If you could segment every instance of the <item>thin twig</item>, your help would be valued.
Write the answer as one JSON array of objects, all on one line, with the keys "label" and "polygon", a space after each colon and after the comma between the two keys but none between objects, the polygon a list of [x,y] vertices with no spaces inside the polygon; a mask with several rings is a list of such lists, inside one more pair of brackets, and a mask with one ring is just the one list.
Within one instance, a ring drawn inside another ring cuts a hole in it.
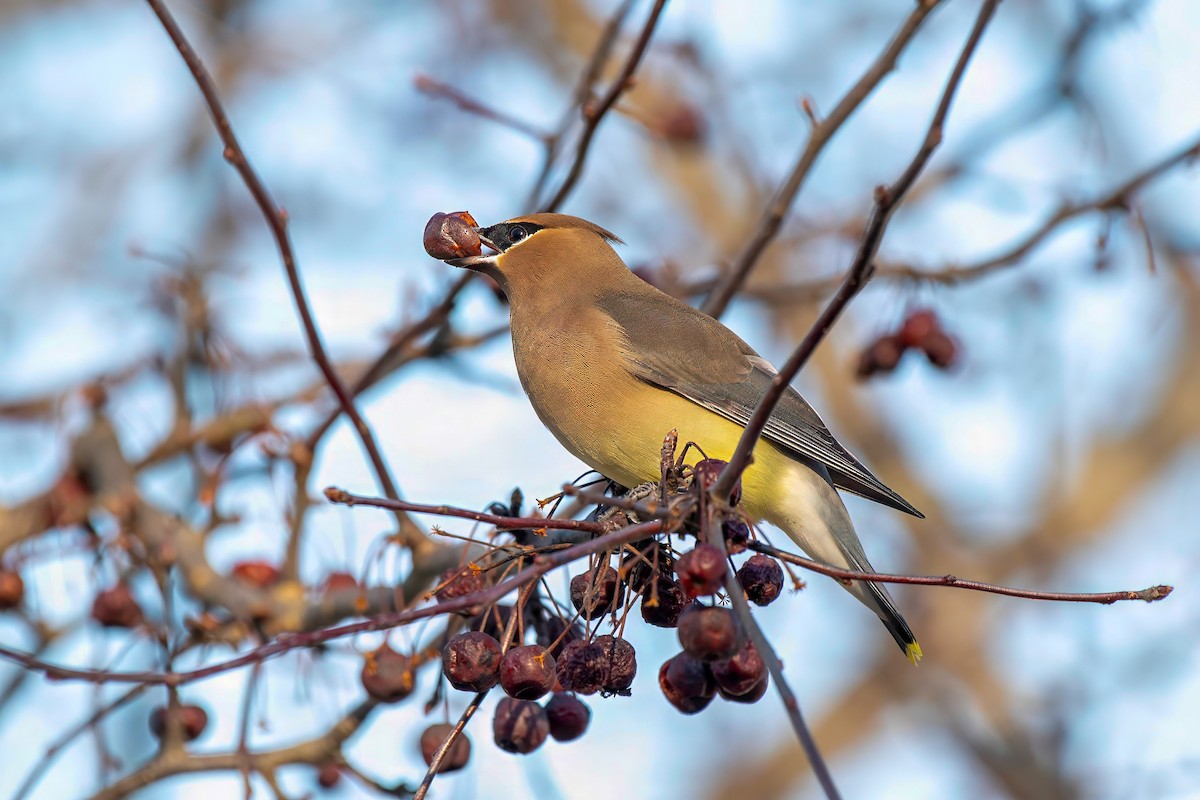
[{"label": "thin twig", "polygon": [[463,111],[512,129],[542,143],[547,143],[553,135],[502,111],[494,108],[468,95],[455,87],[419,72],[414,78],[414,85],[417,90],[428,96],[447,100]]},{"label": "thin twig", "polygon": [[[266,186],[252,166],[238,140],[211,76],[162,0],[146,0],[179,52],[202,94],[224,147],[224,157],[237,171],[259,208],[275,240],[312,357],[350,420],[371,462],[382,490],[389,498],[400,499],[394,481],[369,426],[357,410],[352,397],[340,379],[326,352],[303,288],[287,226],[288,218],[285,210],[277,206]],[[401,512],[395,512],[404,544],[415,552],[424,552],[429,546],[429,542],[416,524]]]},{"label": "thin twig", "polygon": [[585,104],[583,108],[585,123],[572,163],[565,178],[551,199],[542,207],[541,211],[554,211],[562,205],[581,176],[588,152],[600,123],[631,84],[631,80],[647,49],[667,0],[656,0],[646,22],[624,65],[606,93],[594,106]]},{"label": "thin twig", "polygon": [[1027,599],[1063,602],[1093,603],[1106,605],[1124,601],[1136,601],[1153,602],[1164,599],[1172,593],[1174,587],[1167,585],[1157,585],[1141,590],[1126,590],[1096,593],[1053,592],[1023,589],[960,578],[953,575],[931,576],[921,576],[863,572],[831,566],[786,552],[756,541],[746,543],[749,549],[772,556],[793,565],[846,582],[854,581],[951,587]]},{"label": "thin twig", "polygon": [[602,524],[581,520],[551,518],[502,516],[444,505],[431,505],[352,494],[336,487],[327,487],[324,494],[333,503],[350,506],[361,505],[417,513],[423,513],[468,519],[496,526],[499,530],[542,529],[559,529],[602,533],[606,530]]},{"label": "thin twig", "polygon": [[950,285],[987,276],[1020,261],[1040,245],[1065,223],[1090,212],[1099,211],[1126,210],[1129,201],[1138,190],[1180,164],[1200,157],[1200,135],[1183,147],[1136,173],[1114,188],[1092,199],[1062,205],[1033,230],[1003,252],[975,264],[930,270],[898,265],[881,266],[877,275],[884,277]]},{"label": "thin twig", "polygon": [[607,63],[620,34],[621,28],[633,5],[633,0],[624,0],[609,19],[575,88],[571,105],[554,133],[546,143],[538,176],[528,194],[525,207],[530,208],[535,207],[549,178],[563,139],[575,119],[576,114],[588,100],[594,84]]},{"label": "thin twig", "polygon": [[705,515],[704,525],[705,537],[709,543],[720,549],[726,566],[724,584],[736,615],[766,665],[787,713],[797,737],[828,800],[838,800],[840,796],[827,765],[804,719],[798,700],[784,676],[782,663],[752,614],[742,588],[734,572],[727,556],[724,534],[720,525],[716,524],[715,516],[711,511]]},{"label": "thin twig", "polygon": [[16,663],[30,670],[43,673],[51,680],[76,680],[97,683],[143,683],[176,687],[264,661],[295,649],[313,647],[332,640],[361,633],[384,630],[481,605],[494,604],[513,591],[539,579],[550,571],[581,558],[612,549],[663,531],[664,523],[654,520],[613,531],[565,549],[536,558],[533,564],[510,578],[485,589],[433,605],[396,611],[367,620],[317,631],[283,634],[272,641],[226,661],[186,672],[115,672],[103,670],[69,668],[49,663],[22,651],[0,645],[0,658]]},{"label": "thin twig", "polygon": [[874,267],[873,261],[892,215],[941,142],[946,119],[969,62],[1000,0],[984,0],[973,27],[950,75],[926,134],[910,164],[890,187],[877,187],[874,206],[858,249],[841,286],[783,367],[773,378],[770,386],[751,417],[728,464],[712,488],[713,496],[726,499],[747,465],[764,427],[782,396],[848,304],[869,281]]},{"label": "thin twig", "polygon": [[938,0],[918,2],[886,47],[868,69],[841,99],[827,116],[811,129],[805,145],[794,167],[764,210],[753,235],[701,307],[704,312],[716,318],[720,318],[759,260],[766,248],[779,232],[781,225],[816,161],[833,136],[890,72],[894,70],[901,54],[912,40],[929,14],[939,4]]},{"label": "thin twig", "polygon": [[462,732],[466,725],[473,716],[490,690],[486,689],[475,695],[462,714],[454,727],[431,759],[426,775],[414,794],[412,800],[423,800],[448,753]]}]

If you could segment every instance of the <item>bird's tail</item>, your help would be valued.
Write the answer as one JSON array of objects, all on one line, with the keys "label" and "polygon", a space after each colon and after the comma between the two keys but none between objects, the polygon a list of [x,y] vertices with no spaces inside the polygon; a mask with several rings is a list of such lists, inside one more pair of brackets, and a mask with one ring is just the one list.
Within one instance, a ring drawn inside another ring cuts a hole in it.
[{"label": "bird's tail", "polygon": [[[913,665],[917,665],[922,657],[922,650],[913,633],[886,590],[880,584],[869,582],[861,582],[864,589],[873,602],[869,603],[893,638]],[[871,571],[869,565],[866,571]]]},{"label": "bird's tail", "polygon": [[[780,526],[809,556],[830,565],[865,572],[875,572],[867,558],[848,513],[823,468],[810,468],[792,477],[788,483],[794,493],[792,507],[802,509],[799,515],[769,520]],[[864,581],[853,581],[843,586],[877,615],[910,662],[916,665],[922,656],[921,647],[883,584]]]}]

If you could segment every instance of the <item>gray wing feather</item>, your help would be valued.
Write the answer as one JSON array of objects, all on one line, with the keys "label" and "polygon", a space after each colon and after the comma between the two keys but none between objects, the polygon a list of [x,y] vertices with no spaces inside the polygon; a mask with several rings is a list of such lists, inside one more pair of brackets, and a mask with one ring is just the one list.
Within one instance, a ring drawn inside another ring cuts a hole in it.
[{"label": "gray wing feather", "polygon": [[[613,292],[600,298],[599,306],[623,330],[628,346],[624,355],[629,369],[637,378],[682,396],[742,426],[746,425],[777,371],[731,331],[707,315],[662,293]],[[762,432],[768,441],[799,456],[826,465],[834,486],[920,518],[924,515],[878,479],[834,438],[818,415],[799,393],[789,386]]]}]

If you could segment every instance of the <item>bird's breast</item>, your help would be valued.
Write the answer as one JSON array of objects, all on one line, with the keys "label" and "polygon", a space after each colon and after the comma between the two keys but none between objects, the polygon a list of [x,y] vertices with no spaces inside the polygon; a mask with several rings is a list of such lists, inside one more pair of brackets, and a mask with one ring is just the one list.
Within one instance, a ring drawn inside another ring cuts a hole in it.
[{"label": "bird's breast", "polygon": [[[590,467],[627,486],[660,479],[660,453],[663,440],[670,430],[678,431],[680,448],[692,441],[709,457],[728,459],[733,453],[743,428],[674,393],[646,383],[633,376],[624,366],[621,337],[605,319],[589,318],[588,313],[557,315],[548,311],[537,318],[537,324],[525,326],[514,313],[513,344],[518,376],[536,414],[564,447]],[[784,456],[765,442],[755,450],[757,463],[744,474],[747,505],[770,505]],[[692,463],[700,457],[700,451],[694,449],[687,460]],[[757,508],[750,512],[756,516],[770,516]]]}]

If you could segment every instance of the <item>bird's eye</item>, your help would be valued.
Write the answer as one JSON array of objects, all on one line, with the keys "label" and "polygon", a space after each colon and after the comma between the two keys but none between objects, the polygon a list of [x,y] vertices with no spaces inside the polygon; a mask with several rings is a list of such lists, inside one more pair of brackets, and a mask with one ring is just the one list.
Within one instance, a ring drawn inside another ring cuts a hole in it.
[{"label": "bird's eye", "polygon": [[527,230],[522,225],[513,225],[508,232],[508,237],[511,243],[514,244],[518,243],[527,238],[528,234]]}]

